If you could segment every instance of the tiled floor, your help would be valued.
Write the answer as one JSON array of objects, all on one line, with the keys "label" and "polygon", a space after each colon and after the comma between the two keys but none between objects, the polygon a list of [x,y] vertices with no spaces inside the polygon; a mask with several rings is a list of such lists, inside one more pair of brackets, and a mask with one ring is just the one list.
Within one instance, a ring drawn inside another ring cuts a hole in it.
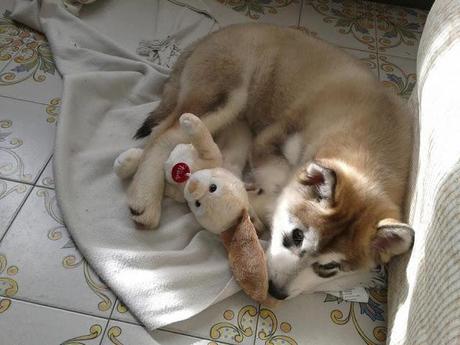
[{"label": "tiled floor", "polygon": [[[151,335],[144,330],[110,291],[97,277],[76,249],[65,228],[56,203],[52,170],[53,143],[60,107],[61,78],[56,69],[48,44],[43,36],[11,21],[7,16],[0,16],[0,297],[0,343],[7,345],[32,343],[37,344],[136,344],[152,344]],[[415,82],[415,61],[418,43],[426,16],[424,11],[360,1],[336,0],[217,0],[256,21],[294,27],[339,46],[363,61],[384,84],[405,98],[409,97]],[[243,295],[239,294],[209,309],[191,320],[172,325],[153,334],[156,340],[169,344],[306,344],[306,339],[313,341],[320,339],[319,324],[330,322],[343,337],[353,337],[376,345],[384,341],[384,335],[374,328],[374,338],[365,340],[358,326],[384,317],[378,303],[384,303],[384,296],[373,296],[374,305],[341,302],[336,299],[319,295],[306,296],[305,305],[316,310],[327,304],[326,312],[309,315],[301,305],[297,307],[302,316],[288,315],[256,305]]]}]

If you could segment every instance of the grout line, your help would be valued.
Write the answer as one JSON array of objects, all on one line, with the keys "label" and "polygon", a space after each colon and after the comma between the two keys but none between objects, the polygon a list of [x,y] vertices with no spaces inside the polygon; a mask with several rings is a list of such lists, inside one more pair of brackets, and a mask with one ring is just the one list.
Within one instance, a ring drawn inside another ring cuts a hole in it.
[{"label": "grout line", "polygon": [[34,186],[31,186],[31,187],[27,194],[23,199],[20,204],[17,208],[12,218],[8,224],[4,233],[0,238],[0,245],[6,236],[13,224],[23,207],[28,199],[34,188]]},{"label": "grout line", "polygon": [[257,341],[258,333],[259,317],[260,316],[261,304],[259,303],[255,327],[254,338],[253,345],[255,345]]},{"label": "grout line", "polygon": [[[40,169],[38,174],[34,181],[34,186],[38,186],[37,185],[39,182],[40,178],[43,174],[47,166],[53,157],[54,152],[54,148],[53,146],[53,150],[50,156],[45,162],[42,168]],[[45,185],[45,188],[51,189],[53,188],[46,187]]]},{"label": "grout line", "polygon": [[0,175],[0,179],[3,180],[11,182],[19,183],[31,186],[34,186],[34,183],[32,182],[23,181],[12,178],[6,177]]},{"label": "grout line", "polygon": [[[164,328],[159,328],[158,331],[162,331],[179,335],[195,338],[208,341],[212,341],[217,342],[228,345],[235,345],[231,343],[226,341],[223,341],[219,339],[212,339],[201,336],[194,335],[183,333],[182,333],[179,331],[163,329]],[[145,329],[145,327],[141,325],[144,329]]]},{"label": "grout line", "polygon": [[[44,103],[31,100],[20,98],[4,95],[1,94],[1,88],[0,90],[0,98],[5,98],[14,100],[27,102],[29,103],[33,103],[39,105],[43,105],[47,106],[49,105],[48,103]],[[59,98],[57,97],[56,97],[54,98]]]},{"label": "grout line", "polygon": [[101,345],[106,335],[106,332],[108,332],[108,327],[110,320],[107,320],[106,323],[104,330],[102,333],[102,335],[101,339],[99,343],[99,345]]},{"label": "grout line", "polygon": [[2,296],[0,297],[5,298],[17,301],[24,303],[29,304],[40,306],[56,310],[60,310],[80,315],[102,319],[109,321],[109,320],[106,316],[102,316],[89,313],[90,312],[85,312],[73,310],[63,307],[59,307],[47,304],[43,302],[40,302],[29,300],[25,298],[19,297],[14,297]]},{"label": "grout line", "polygon": [[300,27],[301,20],[303,11],[304,1],[305,0],[301,0],[299,14],[298,16],[297,27]]}]

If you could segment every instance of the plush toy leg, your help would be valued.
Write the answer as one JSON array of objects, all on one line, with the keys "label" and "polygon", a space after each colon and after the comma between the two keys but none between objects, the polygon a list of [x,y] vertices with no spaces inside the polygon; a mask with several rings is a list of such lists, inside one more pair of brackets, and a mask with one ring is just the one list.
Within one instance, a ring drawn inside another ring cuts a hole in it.
[{"label": "plush toy leg", "polygon": [[114,163],[114,170],[118,177],[122,179],[125,179],[133,176],[137,170],[143,153],[143,149],[137,148],[131,148],[126,151],[122,152],[116,159]]},{"label": "plush toy leg", "polygon": [[196,150],[200,158],[207,161],[210,161],[211,165],[213,162],[216,168],[222,165],[222,156],[219,148],[214,141],[210,132],[201,120],[196,116],[187,112],[181,116],[179,120],[182,129],[188,137],[190,142]]},{"label": "plush toy leg", "polygon": [[176,126],[169,129],[146,147],[141,162],[128,191],[128,203],[132,215],[132,219],[138,223],[151,227],[155,227],[159,224],[161,213],[161,204],[164,192],[164,164],[173,148],[178,144],[186,142],[186,138],[181,129]]}]

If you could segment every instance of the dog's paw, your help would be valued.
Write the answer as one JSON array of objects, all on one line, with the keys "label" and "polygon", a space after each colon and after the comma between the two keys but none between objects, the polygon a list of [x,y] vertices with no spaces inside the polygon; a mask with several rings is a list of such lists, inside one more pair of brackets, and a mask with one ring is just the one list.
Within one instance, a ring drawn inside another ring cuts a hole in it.
[{"label": "dog's paw", "polygon": [[199,132],[202,124],[201,120],[196,116],[190,113],[186,113],[182,115],[181,116],[179,120],[180,125],[183,131],[189,135],[193,135]]},{"label": "dog's paw", "polygon": [[131,177],[135,174],[139,165],[141,157],[143,153],[143,150],[139,148],[131,148],[124,152],[119,155],[115,160],[113,168],[116,174],[119,178],[124,179]]}]

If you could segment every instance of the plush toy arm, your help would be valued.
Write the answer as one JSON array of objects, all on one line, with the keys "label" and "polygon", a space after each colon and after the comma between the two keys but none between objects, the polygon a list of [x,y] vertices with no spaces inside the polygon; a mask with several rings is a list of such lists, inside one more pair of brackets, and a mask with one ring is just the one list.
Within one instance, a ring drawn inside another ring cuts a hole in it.
[{"label": "plush toy arm", "polygon": [[221,166],[223,161],[221,153],[217,145],[214,141],[209,131],[202,121],[196,116],[190,113],[186,113],[181,116],[179,120],[181,128],[184,132],[189,138],[190,142],[196,150],[200,158],[207,161],[215,161],[215,167]]},{"label": "plush toy arm", "polygon": [[133,176],[137,170],[143,153],[143,150],[139,148],[131,148],[121,153],[116,159],[114,163],[114,170],[118,177],[122,179],[125,179]]}]

